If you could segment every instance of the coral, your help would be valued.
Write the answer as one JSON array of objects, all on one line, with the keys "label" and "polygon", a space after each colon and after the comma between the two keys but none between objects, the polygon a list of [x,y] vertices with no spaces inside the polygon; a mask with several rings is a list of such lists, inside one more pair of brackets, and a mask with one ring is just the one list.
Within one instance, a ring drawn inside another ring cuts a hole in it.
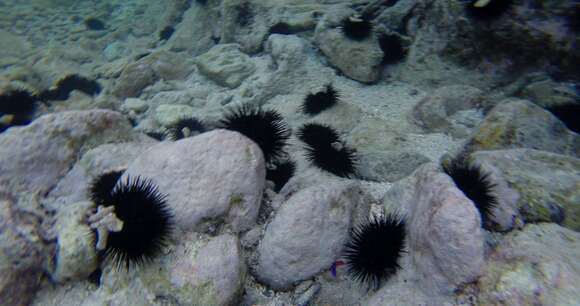
[{"label": "coral", "polygon": [[298,132],[299,139],[305,143],[306,157],[312,164],[319,168],[341,177],[351,177],[357,174],[356,166],[358,161],[356,154],[356,150],[343,144],[339,137],[337,132],[328,126],[315,123],[309,123],[302,126]]},{"label": "coral", "polygon": [[304,113],[310,115],[315,115],[333,106],[339,102],[340,96],[338,92],[333,88],[332,84],[328,84],[324,91],[320,91],[316,93],[310,93],[306,96],[301,108]]},{"label": "coral", "polygon": [[368,20],[357,15],[352,15],[354,16],[347,17],[342,20],[342,31],[344,35],[350,39],[358,41],[362,41],[370,36],[373,30],[373,24]]},{"label": "coral", "polygon": [[405,223],[392,215],[388,215],[384,217],[370,219],[370,222],[354,228],[351,232],[351,237],[345,246],[344,255],[349,273],[356,280],[370,288],[376,289],[379,288],[382,282],[387,280],[401,268],[398,262],[400,257],[405,251]]},{"label": "coral", "polygon": [[185,118],[181,119],[174,124],[169,128],[168,134],[170,139],[175,141],[181,139],[191,136],[198,133],[202,133],[206,131],[206,127],[201,121],[193,117]]},{"label": "coral", "polygon": [[266,178],[268,180],[274,182],[275,186],[274,191],[279,192],[282,188],[295,173],[296,166],[294,162],[290,160],[285,161],[273,163],[268,169],[267,167]]},{"label": "coral", "polygon": [[220,122],[221,126],[226,129],[239,132],[254,141],[261,149],[264,155],[266,162],[271,162],[284,156],[284,148],[290,135],[290,131],[287,125],[283,120],[282,116],[277,112],[272,110],[264,110],[259,107],[255,107],[247,104],[243,104],[230,110]]},{"label": "coral", "polygon": [[109,206],[114,206],[114,212],[117,218],[123,222],[122,230],[109,233],[105,254],[106,258],[114,263],[119,268],[124,266],[128,269],[131,264],[140,265],[150,261],[161,252],[166,245],[173,227],[173,216],[166,202],[166,195],[159,192],[157,187],[151,180],[138,177],[134,179],[129,177],[117,186],[111,194]]},{"label": "coral", "polygon": [[452,178],[456,186],[473,202],[480,213],[482,219],[482,223],[485,227],[488,219],[493,216],[493,209],[498,205],[498,201],[494,192],[495,184],[489,179],[489,174],[484,172],[481,168],[462,158],[458,158],[443,165],[444,172]]}]

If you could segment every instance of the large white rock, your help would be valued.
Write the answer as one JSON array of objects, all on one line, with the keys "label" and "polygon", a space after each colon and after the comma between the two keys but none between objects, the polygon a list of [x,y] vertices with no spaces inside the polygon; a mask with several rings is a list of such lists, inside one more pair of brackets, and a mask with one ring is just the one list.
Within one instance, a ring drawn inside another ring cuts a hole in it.
[{"label": "large white rock", "polygon": [[96,146],[104,143],[130,141],[136,138],[128,121],[119,113],[106,110],[93,110],[89,111],[71,111],[45,115],[37,119],[28,126],[11,128],[0,135],[0,185],[7,186],[14,192],[21,191],[45,193],[53,187],[70,169],[82,153]]},{"label": "large white rock", "polygon": [[236,132],[221,130],[215,130],[195,137],[187,138],[171,143],[165,142],[158,144],[135,159],[121,179],[124,180],[128,176],[135,178],[139,176],[151,179],[159,187],[159,191],[167,195],[167,201],[175,216],[176,225],[183,230],[206,230],[212,223],[226,221],[235,232],[247,230],[255,224],[265,183],[265,167],[263,155],[258,146],[246,137]]},{"label": "large white rock", "polygon": [[473,203],[456,187],[451,178],[441,172],[435,164],[427,164],[415,171],[416,183],[414,195],[410,203],[408,223],[408,235],[409,251],[416,267],[421,288],[428,293],[450,293],[461,284],[472,282],[480,276],[484,261],[484,240],[479,213]]},{"label": "large white rock", "polygon": [[283,204],[267,228],[262,241],[258,249],[259,255],[256,276],[259,280],[275,290],[285,290],[290,288],[294,282],[309,278],[330,267],[333,262],[338,258],[348,237],[349,231],[356,216],[356,212],[363,204],[360,198],[358,184],[341,182],[332,182],[322,185],[318,185],[299,191]]}]

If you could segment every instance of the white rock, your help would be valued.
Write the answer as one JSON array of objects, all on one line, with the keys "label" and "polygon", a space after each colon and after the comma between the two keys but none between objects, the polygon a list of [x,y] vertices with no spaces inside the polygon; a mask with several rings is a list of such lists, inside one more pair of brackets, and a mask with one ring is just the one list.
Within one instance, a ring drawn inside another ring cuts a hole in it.
[{"label": "white rock", "polygon": [[231,225],[234,231],[243,231],[252,227],[255,223],[265,183],[265,167],[262,153],[258,146],[240,133],[223,130],[216,130],[192,137],[170,143],[160,143],[141,155],[129,166],[123,178],[140,176],[151,179],[159,187],[159,191],[168,195],[167,201],[174,213],[177,226],[185,230],[206,230],[209,225],[222,220]]},{"label": "white rock", "polygon": [[253,74],[256,68],[249,56],[241,52],[238,44],[222,44],[214,47],[207,52],[197,57],[197,62],[200,72],[220,85],[231,88],[236,88],[249,76]]},{"label": "white rock", "polygon": [[104,110],[93,110],[89,111],[73,111],[44,115],[27,126],[8,129],[0,137],[0,185],[9,186],[13,191],[21,190],[44,193],[51,189],[70,169],[76,161],[81,153],[103,143],[128,141],[137,137],[133,133],[129,123],[120,113]]},{"label": "white rock", "polygon": [[181,119],[193,116],[194,110],[191,106],[179,104],[163,104],[158,106],[155,113],[155,118],[158,123],[163,126],[168,127],[176,123]]},{"label": "white rock", "polygon": [[365,210],[359,194],[358,183],[331,182],[323,185],[318,185],[299,191],[283,204],[272,221],[267,227],[263,240],[258,248],[259,256],[256,272],[256,277],[270,287],[276,290],[288,290],[294,282],[309,278],[328,268],[339,256],[348,237],[349,231],[354,221],[357,210]]}]

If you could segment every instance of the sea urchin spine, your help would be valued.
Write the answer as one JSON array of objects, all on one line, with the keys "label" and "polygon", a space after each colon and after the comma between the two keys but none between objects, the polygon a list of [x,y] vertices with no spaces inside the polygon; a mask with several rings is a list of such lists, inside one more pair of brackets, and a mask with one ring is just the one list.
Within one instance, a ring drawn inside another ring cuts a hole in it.
[{"label": "sea urchin spine", "polygon": [[392,215],[386,215],[388,216],[371,219],[369,223],[356,227],[351,232],[351,236],[345,247],[344,256],[349,274],[356,280],[370,288],[376,289],[380,287],[381,283],[388,280],[392,276],[400,269],[399,260],[402,255],[405,251],[405,223]]},{"label": "sea urchin spine", "polygon": [[315,115],[333,106],[339,102],[340,95],[332,85],[330,84],[326,86],[324,91],[320,91],[315,93],[310,93],[306,96],[303,104],[301,110],[306,114],[311,115]]}]

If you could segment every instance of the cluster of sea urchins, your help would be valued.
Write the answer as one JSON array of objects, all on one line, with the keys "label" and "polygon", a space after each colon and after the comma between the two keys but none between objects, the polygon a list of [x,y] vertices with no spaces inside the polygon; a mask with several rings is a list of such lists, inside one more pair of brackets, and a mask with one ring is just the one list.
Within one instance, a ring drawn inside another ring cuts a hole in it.
[{"label": "cluster of sea urchins", "polygon": [[334,174],[341,177],[354,177],[357,173],[357,157],[356,150],[347,146],[340,138],[338,132],[328,126],[316,123],[307,123],[300,128],[297,134],[299,139],[305,143],[306,157],[314,166]]},{"label": "cluster of sea urchins", "polygon": [[386,281],[398,271],[401,267],[399,261],[402,255],[405,251],[405,240],[406,233],[404,221],[398,219],[393,214],[381,217],[373,218],[367,223],[354,228],[351,232],[350,240],[346,244],[343,257],[345,258],[348,271],[351,276],[357,281],[371,289],[375,289],[379,288],[382,282]]},{"label": "cluster of sea urchins", "polygon": [[161,253],[167,242],[173,227],[173,216],[166,202],[166,196],[160,192],[151,180],[139,177],[133,178],[129,177],[119,181],[124,171],[114,171],[102,175],[95,180],[91,187],[91,197],[96,206],[114,207],[114,215],[123,222],[122,230],[115,232],[109,232],[104,256],[119,268],[142,264],[151,260]]}]

